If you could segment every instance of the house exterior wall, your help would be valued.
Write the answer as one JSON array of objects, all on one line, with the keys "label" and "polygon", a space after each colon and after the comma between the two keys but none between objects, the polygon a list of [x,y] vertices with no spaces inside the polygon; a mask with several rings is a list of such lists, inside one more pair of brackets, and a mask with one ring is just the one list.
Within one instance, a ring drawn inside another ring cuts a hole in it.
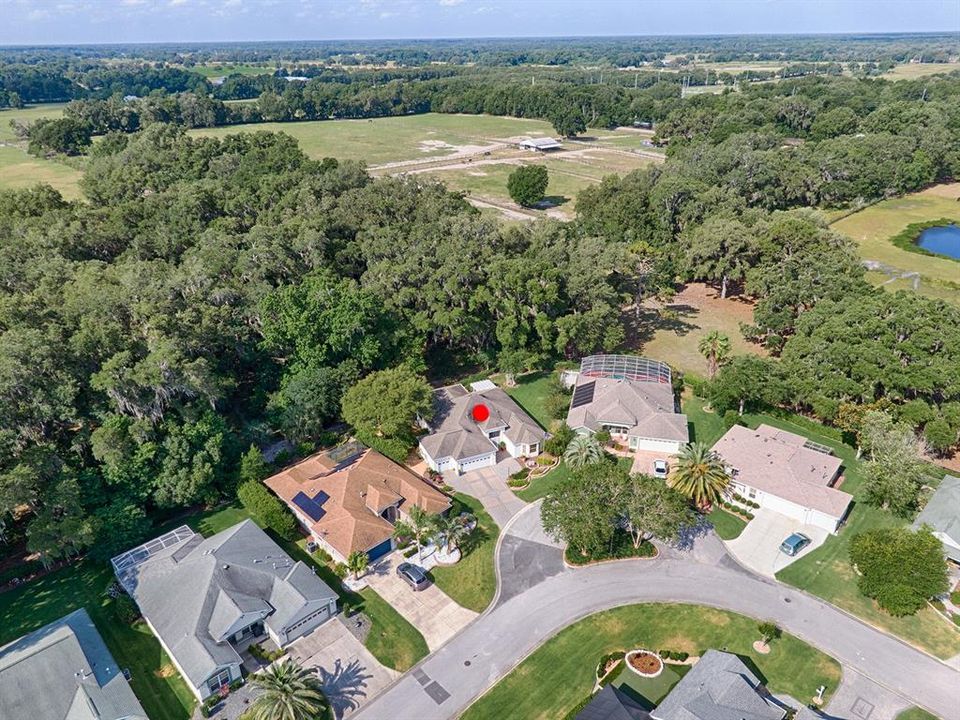
[{"label": "house exterior wall", "polygon": [[204,681],[199,688],[194,688],[195,692],[202,701],[215,693],[208,686],[209,680],[213,678],[219,673],[225,670],[229,672],[229,677],[227,684],[242,678],[241,668],[239,663],[235,663],[227,666],[221,666]]},{"label": "house exterior wall", "polygon": [[[496,446],[492,440],[490,452],[469,458],[465,458],[458,461],[451,457],[442,458],[438,460],[433,459],[421,444],[419,446],[419,453],[429,467],[436,472],[442,472],[453,470],[462,473],[494,465],[496,464]],[[502,435],[498,440],[508,441]]]},{"label": "house exterior wall", "polygon": [[757,503],[762,507],[769,509],[796,520],[801,523],[814,526],[835,534],[843,518],[832,516],[819,510],[808,508],[773,494],[762,491],[740,482],[734,482],[734,490],[747,499]]}]

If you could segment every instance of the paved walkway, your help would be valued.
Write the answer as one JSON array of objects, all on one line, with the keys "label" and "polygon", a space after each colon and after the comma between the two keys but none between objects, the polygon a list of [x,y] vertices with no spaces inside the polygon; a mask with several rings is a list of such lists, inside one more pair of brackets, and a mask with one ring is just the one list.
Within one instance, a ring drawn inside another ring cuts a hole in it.
[{"label": "paved walkway", "polygon": [[516,472],[520,467],[515,459],[509,457],[494,466],[468,472],[462,475],[451,473],[445,475],[445,480],[457,490],[477,498],[502,530],[514,515],[526,507],[526,503],[516,496],[506,485],[506,479],[512,472]]},{"label": "paved walkway", "polygon": [[[460,606],[434,584],[416,592],[396,574],[395,569],[398,564],[406,561],[399,552],[394,552],[372,567],[366,579],[371,587],[400,614],[421,632],[431,652],[438,648],[477,617],[477,613]],[[416,563],[416,555],[410,561]]]},{"label": "paved walkway", "polygon": [[960,720],[960,673],[939,661],[851,617],[823,601],[769,579],[757,577],[720,552],[710,536],[701,539],[706,550],[665,551],[658,560],[617,562],[574,570],[560,569],[555,563],[557,550],[538,540],[535,504],[514,521],[501,542],[500,567],[521,571],[504,573],[499,603],[356,714],[365,720],[387,717],[423,720],[445,720],[455,717],[535,649],[569,624],[596,612],[621,605],[646,602],[682,602],[711,606],[777,622],[781,627],[836,658],[845,669],[869,677],[895,697],[898,692],[907,702],[930,709],[946,720]]},{"label": "paved walkway", "polygon": [[338,720],[356,711],[368,697],[374,697],[398,677],[399,673],[380,664],[355,636],[343,625],[350,620],[338,616],[292,644],[288,655],[306,667],[315,668],[327,697]]}]

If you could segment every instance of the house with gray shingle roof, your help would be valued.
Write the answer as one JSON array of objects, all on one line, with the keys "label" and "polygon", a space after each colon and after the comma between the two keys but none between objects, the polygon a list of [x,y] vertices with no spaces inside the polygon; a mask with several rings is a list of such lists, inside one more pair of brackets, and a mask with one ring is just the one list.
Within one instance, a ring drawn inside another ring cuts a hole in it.
[{"label": "house with gray shingle roof", "polygon": [[80,609],[0,648],[0,718],[35,720],[146,720],[147,716],[85,609]]},{"label": "house with gray shingle roof", "polygon": [[473,385],[470,390],[459,383],[434,391],[435,410],[433,418],[425,425],[429,432],[419,441],[419,452],[431,469],[438,472],[454,470],[460,473],[494,465],[498,448],[501,443],[511,457],[534,457],[540,454],[548,434],[505,392],[487,380]]},{"label": "house with gray shingle roof", "polygon": [[652,720],[780,720],[785,717],[786,711],[765,689],[757,676],[734,654],[709,649],[650,714]]},{"label": "house with gray shingle roof", "polygon": [[914,527],[918,528],[925,524],[931,527],[935,536],[941,541],[946,556],[955,563],[960,564],[960,478],[947,474],[914,522]]},{"label": "house with gray shingle roof", "polygon": [[246,520],[207,539],[184,526],[112,559],[117,579],[141,609],[144,618],[186,680],[201,700],[241,677],[241,660],[237,646],[266,635],[281,648],[331,618],[336,613],[338,595],[301,561],[294,561],[251,520]]}]

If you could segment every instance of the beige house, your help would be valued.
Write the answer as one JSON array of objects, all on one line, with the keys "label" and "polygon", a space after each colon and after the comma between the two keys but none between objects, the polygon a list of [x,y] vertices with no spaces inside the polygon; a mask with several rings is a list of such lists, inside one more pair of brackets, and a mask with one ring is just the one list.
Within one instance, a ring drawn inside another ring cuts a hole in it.
[{"label": "beige house", "polygon": [[792,518],[801,523],[816,526],[835,534],[847,513],[853,496],[834,487],[839,480],[842,461],[827,447],[811,442],[805,437],[763,424],[754,430],[735,424],[712,448],[724,461],[731,479],[731,491],[774,511]]}]

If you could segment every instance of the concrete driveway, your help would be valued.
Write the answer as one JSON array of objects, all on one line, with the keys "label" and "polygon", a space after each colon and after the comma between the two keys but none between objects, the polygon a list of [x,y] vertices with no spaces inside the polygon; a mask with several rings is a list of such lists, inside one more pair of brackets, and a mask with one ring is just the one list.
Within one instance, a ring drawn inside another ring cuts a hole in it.
[{"label": "concrete driveway", "polygon": [[[729,550],[740,563],[756,572],[769,577],[774,577],[776,573],[823,544],[829,534],[826,530],[810,525],[805,525],[789,517],[765,508],[756,509],[754,519],[749,522],[739,537],[726,543]],[[793,558],[779,551],[779,546],[792,532],[800,532],[811,538],[812,542]]]},{"label": "concrete driveway", "polygon": [[348,620],[338,616],[292,644],[289,650],[290,656],[304,666],[316,668],[325,693],[332,705],[336,718],[340,719],[350,714],[372,699],[398,677],[399,673],[380,664],[362,644],[344,625]]},{"label": "concrete driveway", "polygon": [[[410,586],[397,575],[395,569],[398,564],[407,561],[399,552],[394,552],[375,565],[366,578],[370,586],[422,633],[431,652],[438,648],[475,618],[478,614],[460,606],[433,584],[415,593]],[[408,561],[416,564],[416,555]]]},{"label": "concrete driveway", "polygon": [[633,461],[630,473],[639,474],[654,475],[654,470],[653,465],[656,460],[666,460],[669,466],[673,465],[676,455],[666,452],[660,451],[638,450],[633,452]]},{"label": "concrete driveway", "polygon": [[468,472],[458,476],[454,473],[445,474],[445,480],[458,491],[468,494],[478,499],[500,528],[504,527],[512,516],[524,508],[525,503],[516,496],[505,483],[509,475],[520,470],[520,465],[516,459],[508,456],[493,466]]}]

